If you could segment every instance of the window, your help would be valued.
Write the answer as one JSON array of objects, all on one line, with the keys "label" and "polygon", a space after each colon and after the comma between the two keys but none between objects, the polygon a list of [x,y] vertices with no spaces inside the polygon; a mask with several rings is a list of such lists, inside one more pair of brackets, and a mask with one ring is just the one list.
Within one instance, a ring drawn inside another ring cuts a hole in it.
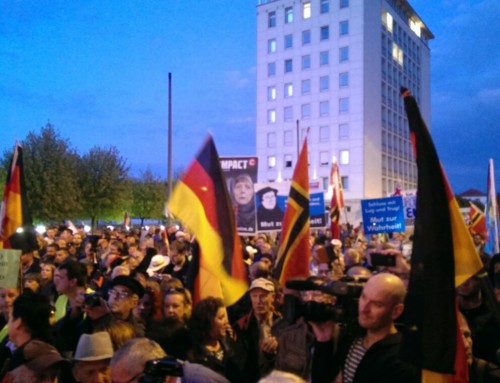
[{"label": "window", "polygon": [[293,7],[289,7],[285,8],[285,24],[292,23],[293,21]]},{"label": "window", "polygon": [[344,190],[348,190],[349,188],[349,177],[347,176],[341,176],[341,180],[342,186]]},{"label": "window", "polygon": [[285,156],[284,154],[284,159],[285,167],[287,168],[291,168],[293,164],[292,157],[292,155],[290,154],[286,154]]},{"label": "window", "polygon": [[284,97],[287,98],[292,97],[293,95],[293,84],[291,83],[286,83],[284,86]]},{"label": "window", "polygon": [[349,73],[347,72],[341,72],[343,73],[339,73],[339,87],[347,87],[349,84]]},{"label": "window", "polygon": [[324,66],[329,64],[329,51],[324,51],[320,52],[320,66]]},{"label": "window", "polygon": [[392,46],[392,57],[398,64],[402,66],[403,64],[403,50],[395,43],[393,43]]},{"label": "window", "polygon": [[268,63],[268,77],[275,76],[276,74],[276,66],[274,62],[270,63]]},{"label": "window", "polygon": [[320,115],[322,117],[324,117],[329,115],[329,101],[322,101],[319,103]]},{"label": "window", "polygon": [[274,168],[276,165],[276,157],[274,156],[268,156],[268,168]]},{"label": "window", "polygon": [[320,165],[323,166],[329,166],[330,162],[329,153],[328,151],[322,151],[319,153],[320,161]]},{"label": "window", "polygon": [[349,34],[349,22],[348,20],[344,20],[339,23],[339,35],[341,36],[345,36]]},{"label": "window", "polygon": [[392,15],[388,12],[384,10],[382,12],[382,22],[385,26],[388,32],[391,33],[393,32],[393,19]]},{"label": "window", "polygon": [[319,83],[320,92],[328,91],[329,89],[329,76],[323,76],[318,80],[320,80]]},{"label": "window", "polygon": [[341,9],[349,7],[349,0],[340,0],[340,7]]},{"label": "window", "polygon": [[293,107],[291,106],[286,106],[288,107],[284,107],[284,120],[285,122],[294,120],[293,119]]},{"label": "window", "polygon": [[302,119],[306,119],[311,117],[311,108],[310,104],[305,104],[301,105],[301,115]]},{"label": "window", "polygon": [[304,19],[309,19],[311,16],[311,2],[304,2],[302,6],[302,14]]},{"label": "window", "polygon": [[271,132],[267,134],[267,147],[271,148],[276,146],[276,134],[275,132]]},{"label": "window", "polygon": [[286,73],[288,73],[292,72],[293,68],[293,63],[292,59],[286,59],[284,63],[284,72]]},{"label": "window", "polygon": [[345,113],[349,112],[349,98],[340,98],[339,101],[339,113]]},{"label": "window", "polygon": [[341,165],[345,165],[349,164],[349,150],[340,150],[339,157],[339,162]]},{"label": "window", "polygon": [[268,124],[272,124],[276,123],[276,110],[274,109],[269,109],[267,115],[267,120]]},{"label": "window", "polygon": [[345,123],[341,124],[339,124],[339,138],[340,140],[344,140],[349,138],[349,124]]},{"label": "window", "polygon": [[349,60],[349,47],[343,47],[339,48],[339,62],[344,62]]},{"label": "window", "polygon": [[269,39],[268,42],[268,53],[275,53],[276,51],[277,46],[276,43],[276,39]]},{"label": "window", "polygon": [[302,32],[302,44],[305,45],[310,44],[311,42],[311,35],[310,30],[306,30]]},{"label": "window", "polygon": [[322,26],[320,29],[320,39],[321,41],[328,40],[329,38],[329,26]]},{"label": "window", "polygon": [[320,5],[320,13],[328,13],[329,11],[329,0],[321,0]]},{"label": "window", "polygon": [[319,129],[319,141],[322,142],[329,141],[330,135],[330,131],[329,126],[321,126]]},{"label": "window", "polygon": [[268,101],[276,100],[276,87],[274,86],[269,86],[267,90],[267,97]]},{"label": "window", "polygon": [[302,70],[310,69],[311,64],[310,55],[303,55],[301,59],[301,64]]},{"label": "window", "polygon": [[301,87],[301,92],[302,94],[306,94],[310,93],[311,89],[310,83],[311,85],[310,79],[305,79],[307,80],[302,80]]},{"label": "window", "polygon": [[291,34],[284,36],[284,48],[287,49],[288,49],[293,47],[293,35]]},{"label": "window", "polygon": [[268,26],[269,28],[276,27],[276,12],[273,11],[268,13]]},{"label": "window", "polygon": [[293,143],[293,135],[291,130],[288,130],[284,132],[284,145],[287,146],[291,146]]}]

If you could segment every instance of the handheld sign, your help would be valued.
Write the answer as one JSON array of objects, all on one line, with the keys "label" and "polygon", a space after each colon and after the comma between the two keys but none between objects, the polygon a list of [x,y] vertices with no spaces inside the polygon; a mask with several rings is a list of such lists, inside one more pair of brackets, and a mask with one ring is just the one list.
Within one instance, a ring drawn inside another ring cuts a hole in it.
[{"label": "handheld sign", "polygon": [[18,285],[18,281],[20,262],[21,250],[5,249],[0,249],[0,288],[16,288]]},{"label": "handheld sign", "polygon": [[365,200],[361,201],[364,231],[366,235],[382,233],[399,232],[405,232],[405,216],[403,206],[403,201],[401,196],[396,196],[394,197]]}]

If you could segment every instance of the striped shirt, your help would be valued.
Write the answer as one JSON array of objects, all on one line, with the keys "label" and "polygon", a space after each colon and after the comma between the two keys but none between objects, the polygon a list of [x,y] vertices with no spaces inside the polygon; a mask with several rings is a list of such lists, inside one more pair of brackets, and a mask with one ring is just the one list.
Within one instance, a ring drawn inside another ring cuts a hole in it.
[{"label": "striped shirt", "polygon": [[358,366],[363,358],[367,350],[363,346],[362,341],[363,343],[363,338],[357,338],[351,345],[345,362],[343,374],[343,383],[352,383]]}]

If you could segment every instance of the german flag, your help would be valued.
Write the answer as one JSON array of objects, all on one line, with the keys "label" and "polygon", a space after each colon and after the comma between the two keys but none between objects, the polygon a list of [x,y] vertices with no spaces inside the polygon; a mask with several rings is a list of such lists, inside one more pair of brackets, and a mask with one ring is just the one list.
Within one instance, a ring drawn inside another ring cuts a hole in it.
[{"label": "german flag", "polygon": [[24,181],[23,153],[22,148],[19,144],[16,144],[9,167],[3,195],[2,205],[0,213],[0,248],[10,249],[20,249],[25,253],[33,251],[38,248],[34,231],[32,227],[32,222],[31,215],[27,206]]},{"label": "german flag", "polygon": [[178,182],[168,202],[168,208],[184,225],[188,226],[199,244],[199,252],[197,261],[199,266],[195,286],[193,293],[195,299],[202,299],[210,295],[221,296],[227,306],[236,302],[246,291],[248,287],[246,273],[240,241],[236,229],[234,213],[224,177],[219,162],[219,157],[213,139],[209,136],[198,155]]},{"label": "german flag", "polygon": [[405,304],[405,323],[407,331],[403,334],[402,354],[405,359],[422,368],[422,382],[430,382],[434,383],[468,381],[465,355],[457,323],[455,287],[459,285],[482,269],[481,262],[441,165],[431,137],[415,100],[404,87],[402,91],[418,168],[417,206],[409,288]]},{"label": "german flag", "polygon": [[309,206],[308,148],[307,138],[304,143],[294,170],[291,187],[283,220],[280,240],[275,264],[274,275],[283,287],[288,279],[292,278],[309,276],[310,251],[309,238],[310,225]]},{"label": "german flag", "polygon": [[344,201],[342,184],[341,180],[337,161],[334,158],[332,165],[330,176],[330,183],[332,190],[331,204],[330,211],[330,227],[332,235],[332,239],[340,239],[340,213],[344,206]]}]

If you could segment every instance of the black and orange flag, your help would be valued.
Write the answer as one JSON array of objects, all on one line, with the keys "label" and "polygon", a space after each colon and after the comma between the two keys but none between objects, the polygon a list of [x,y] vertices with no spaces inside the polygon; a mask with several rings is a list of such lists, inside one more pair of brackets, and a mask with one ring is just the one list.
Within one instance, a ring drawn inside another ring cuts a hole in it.
[{"label": "black and orange flag", "polygon": [[485,238],[489,237],[488,236],[488,231],[486,223],[486,217],[484,213],[478,206],[471,202],[470,201],[469,220],[469,224],[468,224],[471,234],[477,234],[481,235]]},{"label": "black and orange flag", "polygon": [[332,237],[332,239],[340,239],[340,214],[345,205],[344,203],[343,190],[338,164],[335,157],[332,162],[332,166],[330,174],[330,184],[332,191],[331,203],[330,212],[330,226]]},{"label": "black and orange flag", "polygon": [[410,279],[405,306],[405,331],[403,336],[402,355],[406,360],[419,366],[422,370],[422,382],[464,382],[468,380],[465,354],[457,323],[457,316],[455,288],[482,269],[482,265],[451,189],[439,160],[434,144],[415,100],[407,89],[402,89],[407,116],[418,169],[417,202]]},{"label": "black and orange flag", "polygon": [[309,277],[310,256],[311,256],[309,241],[310,229],[309,200],[308,152],[307,138],[306,137],[293,174],[292,181],[286,208],[282,224],[282,228],[278,250],[275,264],[274,275],[276,279],[280,282],[281,286],[285,286],[285,282],[291,278],[304,277]]},{"label": "black and orange flag", "polygon": [[37,249],[36,237],[32,225],[31,215],[27,206],[26,191],[24,183],[23,150],[20,145],[16,144],[9,167],[5,185],[0,213],[0,248],[11,249],[20,249],[25,253],[32,251]]},{"label": "black and orange flag", "polygon": [[213,140],[210,135],[198,154],[177,184],[168,202],[168,207],[171,213],[190,229],[199,246],[197,261],[199,266],[193,293],[195,301],[210,296],[217,296],[223,298],[226,307],[236,302],[247,290],[248,286],[240,241],[236,227],[234,213],[224,177],[219,162],[219,157]]}]

